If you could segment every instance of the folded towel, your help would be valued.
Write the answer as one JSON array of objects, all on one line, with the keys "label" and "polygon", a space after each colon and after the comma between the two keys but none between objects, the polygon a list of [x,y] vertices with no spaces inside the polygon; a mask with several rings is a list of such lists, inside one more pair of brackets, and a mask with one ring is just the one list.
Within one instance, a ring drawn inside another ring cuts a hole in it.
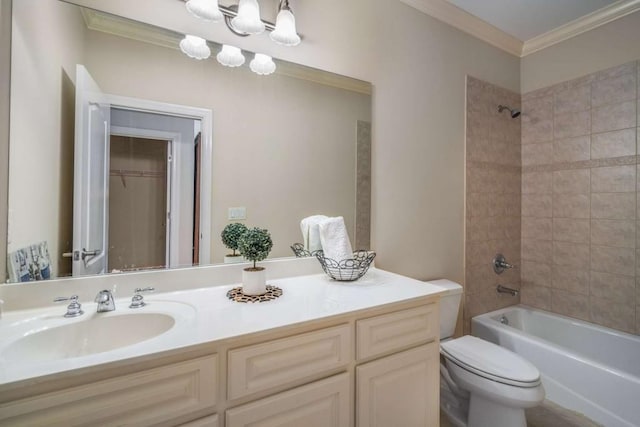
[{"label": "folded towel", "polygon": [[343,217],[339,217],[329,218],[319,223],[320,239],[324,256],[339,262],[345,259],[353,259],[353,252],[349,237],[346,228]]},{"label": "folded towel", "polygon": [[303,244],[305,249],[311,252],[316,251],[322,249],[320,240],[319,229],[318,224],[325,220],[329,218],[324,215],[314,215],[306,218],[302,219],[300,225],[303,236]]}]

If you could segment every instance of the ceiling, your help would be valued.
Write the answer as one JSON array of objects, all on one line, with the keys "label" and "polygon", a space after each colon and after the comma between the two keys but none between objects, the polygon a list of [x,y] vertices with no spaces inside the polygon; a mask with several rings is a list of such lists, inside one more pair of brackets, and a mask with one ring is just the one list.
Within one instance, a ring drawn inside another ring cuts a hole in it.
[{"label": "ceiling", "polygon": [[524,42],[598,10],[616,2],[616,0],[448,0],[448,1],[505,32]]}]

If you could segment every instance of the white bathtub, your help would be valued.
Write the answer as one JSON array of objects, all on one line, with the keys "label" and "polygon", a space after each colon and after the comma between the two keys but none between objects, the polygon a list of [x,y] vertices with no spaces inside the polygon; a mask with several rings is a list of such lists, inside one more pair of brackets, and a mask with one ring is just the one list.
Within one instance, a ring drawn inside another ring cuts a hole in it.
[{"label": "white bathtub", "polygon": [[[483,339],[493,342],[513,351],[530,361],[540,370],[547,399],[564,407],[583,414],[594,421],[608,427],[640,427],[640,337],[620,332],[575,319],[519,305],[477,316],[472,319],[472,334]],[[508,326],[499,322],[503,315],[508,319]]]}]

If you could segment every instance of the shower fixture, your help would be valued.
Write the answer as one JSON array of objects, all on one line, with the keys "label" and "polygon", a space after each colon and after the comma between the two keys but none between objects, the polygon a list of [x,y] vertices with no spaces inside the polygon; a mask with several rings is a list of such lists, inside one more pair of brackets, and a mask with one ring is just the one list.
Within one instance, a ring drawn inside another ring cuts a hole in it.
[{"label": "shower fixture", "polygon": [[499,105],[498,108],[499,113],[502,113],[505,109],[509,111],[511,115],[511,118],[516,118],[520,116],[521,112],[521,111],[517,109],[513,109],[508,106],[503,105]]}]

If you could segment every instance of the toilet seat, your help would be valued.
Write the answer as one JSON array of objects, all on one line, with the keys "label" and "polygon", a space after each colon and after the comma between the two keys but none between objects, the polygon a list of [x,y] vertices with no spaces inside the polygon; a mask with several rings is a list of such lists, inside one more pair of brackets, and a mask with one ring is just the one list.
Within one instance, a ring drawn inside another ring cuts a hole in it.
[{"label": "toilet seat", "polygon": [[541,385],[540,374],[534,365],[514,353],[494,344],[472,336],[465,336],[460,338],[441,343],[441,354],[452,363],[471,373],[496,382],[511,386],[523,388],[532,388]]}]

